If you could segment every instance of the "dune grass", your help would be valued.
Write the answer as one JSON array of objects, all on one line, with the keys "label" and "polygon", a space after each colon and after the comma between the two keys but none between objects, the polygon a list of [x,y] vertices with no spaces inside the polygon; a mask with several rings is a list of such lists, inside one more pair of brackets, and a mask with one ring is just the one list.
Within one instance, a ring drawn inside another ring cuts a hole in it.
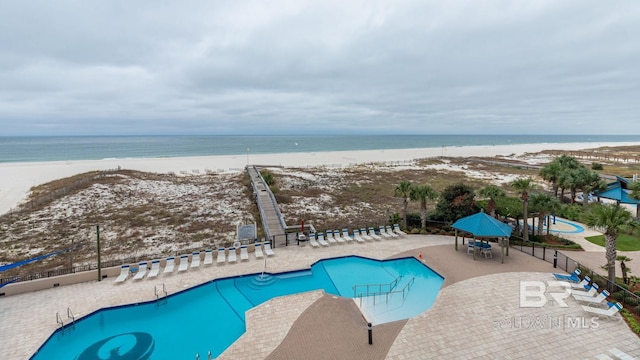
[{"label": "dune grass", "polygon": [[[633,236],[625,234],[618,234],[617,240],[616,249],[622,251],[640,251],[640,238],[636,236]],[[604,235],[599,235],[597,236],[586,237],[585,239],[594,244],[599,245],[605,247],[605,239]]]}]

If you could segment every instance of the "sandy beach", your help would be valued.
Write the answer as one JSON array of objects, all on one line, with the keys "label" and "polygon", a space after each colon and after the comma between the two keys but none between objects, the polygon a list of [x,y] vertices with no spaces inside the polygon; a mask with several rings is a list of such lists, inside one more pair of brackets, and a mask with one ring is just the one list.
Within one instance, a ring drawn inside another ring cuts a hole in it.
[{"label": "sandy beach", "polygon": [[576,150],[609,146],[618,146],[637,145],[637,143],[592,143],[533,144],[486,146],[473,146],[387,150],[347,151],[304,153],[260,154],[249,154],[222,156],[160,158],[137,158],[73,161],[6,163],[0,165],[0,214],[6,213],[24,200],[32,187],[54,180],[89,171],[113,169],[118,168],[159,173],[173,172],[177,174],[195,173],[210,171],[222,172],[231,171],[241,171],[247,164],[268,165],[276,165],[288,167],[318,166],[322,165],[341,166],[366,163],[403,161],[415,159],[441,156],[456,157],[481,156],[487,157],[498,156],[509,156],[516,157],[526,153],[532,153],[547,150]]}]

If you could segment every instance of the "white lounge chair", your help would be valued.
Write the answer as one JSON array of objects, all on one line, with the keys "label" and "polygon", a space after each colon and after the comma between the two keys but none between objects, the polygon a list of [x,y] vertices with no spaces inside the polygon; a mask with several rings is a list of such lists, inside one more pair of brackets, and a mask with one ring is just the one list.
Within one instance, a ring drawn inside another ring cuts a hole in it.
[{"label": "white lounge chair", "polygon": [[335,239],[332,231],[330,230],[328,230],[324,233],[326,233],[326,242],[327,240],[329,244],[333,244],[337,243],[336,239]]},{"label": "white lounge chair", "polygon": [[375,227],[369,227],[369,236],[373,238],[375,240],[382,240],[382,237],[377,234],[374,228]]},{"label": "white lounge chair", "polygon": [[271,247],[270,243],[269,242],[265,242],[263,243],[264,249],[264,253],[268,256],[274,256],[275,254]]},{"label": "white lounge chair", "polygon": [[610,294],[607,290],[603,290],[603,291],[597,294],[596,296],[592,297],[578,296],[574,296],[574,298],[578,301],[596,304],[602,303],[606,298],[610,296]]},{"label": "white lounge chair", "polygon": [[393,229],[394,232],[401,236],[405,236],[407,234],[401,230],[398,224],[394,224]]},{"label": "white lounge chair", "polygon": [[310,244],[313,248],[317,248],[321,245],[317,242],[316,238],[316,234],[314,233],[310,233],[309,236],[309,242]]},{"label": "white lounge chair", "polygon": [[381,237],[389,239],[392,238],[391,235],[387,234],[385,226],[379,226],[379,231]]},{"label": "white lounge chair", "polygon": [[256,243],[254,244],[255,250],[255,255],[256,259],[259,259],[264,257],[264,254],[262,248],[262,244],[260,243]]},{"label": "white lounge chair", "polygon": [[346,242],[341,236],[339,230],[334,230],[333,232],[333,236],[336,241],[340,244],[345,244]]},{"label": "white lounge chair", "polygon": [[147,272],[147,262],[141,262],[139,265],[139,266],[138,270],[136,274],[133,278],[133,280],[138,280],[143,279]]},{"label": "white lounge chair", "polygon": [[168,257],[166,263],[163,273],[164,274],[168,274],[173,272],[174,270],[175,263],[175,259],[172,255],[172,257]]},{"label": "white lounge chair", "polygon": [[192,255],[191,265],[190,268],[198,268],[200,265],[200,252],[193,252]]},{"label": "white lounge chair", "polygon": [[329,246],[329,244],[326,240],[325,242],[324,234],[322,233],[318,233],[317,235],[317,239],[318,243],[322,246]]},{"label": "white lounge chair", "polygon": [[365,241],[360,235],[360,231],[358,229],[354,229],[353,232],[354,236],[354,240],[359,243],[364,243]]},{"label": "white lounge chair", "polygon": [[579,289],[586,289],[591,281],[589,277],[590,276],[585,276],[585,277],[581,282],[577,283],[570,283],[572,288]]},{"label": "white lounge chair", "polygon": [[203,264],[206,265],[211,265],[213,262],[213,257],[212,253],[213,251],[212,249],[208,249],[206,250],[205,251],[204,261]]},{"label": "white lounge chair", "polygon": [[237,261],[237,257],[236,248],[234,247],[230,247],[229,250],[228,259],[227,259],[229,263],[234,263]]},{"label": "white lounge chair", "polygon": [[587,290],[588,291],[572,290],[572,295],[575,299],[576,296],[591,297],[595,296],[597,292],[599,289],[598,283],[594,283],[590,286],[585,286],[585,290]]},{"label": "white lounge chair", "polygon": [[392,230],[391,226],[386,226],[385,229],[386,229],[386,233],[390,235],[390,236],[394,238],[399,237],[399,235],[393,232],[393,228]]},{"label": "white lounge chair", "polygon": [[187,270],[188,268],[188,260],[189,256],[187,255],[181,255],[178,270],[178,272],[182,272]]},{"label": "white lounge chair", "polygon": [[240,249],[240,257],[241,261],[249,260],[248,250],[247,249],[247,245],[242,245]]},{"label": "white lounge chair", "polygon": [[117,278],[115,279],[115,283],[119,283],[123,282],[128,278],[130,271],[130,266],[128,265],[122,265],[121,268],[121,272]]},{"label": "white lounge chair", "polygon": [[599,315],[610,316],[610,317],[614,316],[622,309],[622,305],[618,302],[614,304],[612,303],[608,303],[609,307],[608,309],[605,309],[588,306],[582,305],[583,310],[592,313]]},{"label": "white lounge chair", "polygon": [[360,231],[360,235],[365,241],[369,240],[373,240],[375,239],[367,234],[367,229],[365,228],[361,228]]},{"label": "white lounge chair", "polygon": [[226,262],[226,259],[225,248],[218,248],[216,264],[222,264]]},{"label": "white lounge chair", "polygon": [[159,273],[160,269],[160,260],[153,260],[151,263],[151,267],[148,275],[147,276],[148,279],[151,278],[157,277]]},{"label": "white lounge chair", "polygon": [[347,242],[352,242],[353,240],[353,238],[349,236],[348,229],[342,229],[342,238]]}]

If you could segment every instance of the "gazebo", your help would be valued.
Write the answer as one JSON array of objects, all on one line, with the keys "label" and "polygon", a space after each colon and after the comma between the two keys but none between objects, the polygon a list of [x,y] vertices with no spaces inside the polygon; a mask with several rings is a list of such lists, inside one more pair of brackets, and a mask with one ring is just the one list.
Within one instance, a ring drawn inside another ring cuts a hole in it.
[{"label": "gazebo", "polygon": [[[508,247],[508,240],[511,234],[511,227],[490,216],[483,212],[479,212],[479,213],[462,218],[456,221],[452,226],[455,230],[455,250],[458,251],[458,230],[472,235],[475,242],[475,238],[503,238],[504,240],[500,242],[501,250],[501,262],[504,263],[505,247]],[[473,258],[475,261],[475,250],[473,253]]]},{"label": "gazebo", "polygon": [[635,207],[636,217],[640,216],[640,201],[635,199],[631,198],[630,194],[629,185],[629,180],[619,176],[616,176],[616,181],[607,184],[607,188],[602,191],[597,191],[593,193],[598,199],[603,198],[615,201],[618,204],[627,204],[631,207]]}]

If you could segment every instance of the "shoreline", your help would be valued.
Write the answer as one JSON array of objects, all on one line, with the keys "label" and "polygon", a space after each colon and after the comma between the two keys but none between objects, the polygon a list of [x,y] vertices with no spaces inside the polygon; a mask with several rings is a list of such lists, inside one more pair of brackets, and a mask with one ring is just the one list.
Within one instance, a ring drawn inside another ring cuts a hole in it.
[{"label": "shoreline", "polygon": [[605,142],[601,143],[589,142],[587,143],[547,143],[503,145],[461,146],[411,149],[336,151],[265,154],[252,154],[151,158],[114,158],[99,160],[88,160],[0,163],[0,206],[0,214],[5,214],[25,200],[31,188],[51,181],[91,171],[114,169],[119,167],[123,169],[159,173],[177,173],[202,174],[209,170],[218,172],[223,171],[242,171],[247,164],[253,165],[295,167],[324,166],[346,166],[378,162],[410,161],[415,159],[439,157],[463,157],[478,156],[483,157],[520,155],[548,150],[576,150],[596,148],[607,146],[621,146],[638,145],[638,142]]}]

